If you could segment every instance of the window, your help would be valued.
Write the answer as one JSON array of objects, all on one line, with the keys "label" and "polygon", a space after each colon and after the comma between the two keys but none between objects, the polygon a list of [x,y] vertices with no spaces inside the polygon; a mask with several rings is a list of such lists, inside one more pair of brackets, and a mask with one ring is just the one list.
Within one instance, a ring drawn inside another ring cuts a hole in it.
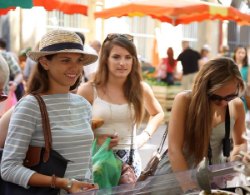
[{"label": "window", "polygon": [[193,22],[193,23],[186,25],[182,25],[183,37],[184,40],[188,40],[189,42],[190,47],[195,48],[197,47],[198,37],[198,24],[197,22]]}]

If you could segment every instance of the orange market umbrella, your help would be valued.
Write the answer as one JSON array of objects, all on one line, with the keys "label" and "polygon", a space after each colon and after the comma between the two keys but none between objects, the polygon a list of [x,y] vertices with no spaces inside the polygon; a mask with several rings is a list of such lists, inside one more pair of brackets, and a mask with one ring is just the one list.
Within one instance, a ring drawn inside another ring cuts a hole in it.
[{"label": "orange market umbrella", "polygon": [[3,2],[0,2],[0,15],[4,15],[8,13],[8,11],[15,9],[16,7],[27,8],[31,8],[35,6],[40,6],[44,7],[46,11],[58,10],[64,13],[65,14],[78,14],[87,15],[88,7],[85,5],[84,5],[77,3],[69,2],[65,0],[0,0]]},{"label": "orange market umbrella", "polygon": [[250,15],[242,13],[238,10],[232,7],[220,5],[221,4],[210,3],[202,1],[196,0],[132,0],[131,2],[114,7],[105,9],[99,12],[95,12],[95,18],[105,18],[127,16],[150,16],[161,21],[170,23],[175,26],[179,24],[186,24],[197,21],[197,22],[205,20],[212,20],[216,19],[223,20],[232,20],[240,24],[245,25],[250,25]]}]

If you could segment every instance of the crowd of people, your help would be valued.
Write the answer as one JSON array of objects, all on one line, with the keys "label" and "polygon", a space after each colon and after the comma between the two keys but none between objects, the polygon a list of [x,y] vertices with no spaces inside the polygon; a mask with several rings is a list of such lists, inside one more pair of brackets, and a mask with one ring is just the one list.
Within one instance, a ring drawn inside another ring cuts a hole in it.
[{"label": "crowd of people", "polygon": [[[86,46],[84,35],[78,32],[73,32],[65,30],[52,30],[45,34],[40,40],[36,50],[27,52],[26,66],[30,62],[29,73],[24,76],[26,82],[23,94],[17,98],[15,106],[11,106],[2,112],[0,120],[0,146],[3,150],[0,167],[1,171],[1,179],[19,185],[26,189],[30,187],[48,187],[60,189],[60,194],[73,193],[98,189],[98,184],[94,184],[91,147],[95,138],[99,147],[110,137],[109,149],[113,151],[114,156],[123,163],[129,163],[131,155],[131,148],[133,149],[132,162],[131,166],[137,178],[141,175],[142,167],[141,158],[138,151],[154,134],[164,119],[164,111],[149,85],[142,78],[141,69],[133,36],[126,34],[109,33],[102,43],[95,41],[91,42],[92,48]],[[247,151],[247,143],[241,136],[246,130],[245,116],[248,110],[246,98],[248,94],[247,88],[250,77],[247,52],[246,48],[242,46],[235,48],[233,57],[217,57],[209,60],[210,49],[208,45],[203,46],[200,53],[191,48],[188,41],[182,41],[183,50],[175,60],[173,48],[169,47],[167,51],[167,57],[162,59],[159,68],[158,77],[169,85],[174,85],[177,62],[181,62],[183,69],[182,84],[184,91],[177,94],[173,102],[168,131],[168,151],[159,164],[154,175],[158,175],[188,170],[196,167],[204,156],[208,156],[210,164],[216,164],[239,160],[239,151]],[[45,147],[43,133],[42,116],[35,95],[40,96],[44,102],[49,116],[52,139],[52,148],[69,161],[64,176],[48,175],[37,172],[25,166],[23,162],[29,146]],[[0,45],[0,88],[1,92],[0,101],[7,102],[10,92],[15,92],[17,87],[23,81],[23,74],[14,57]],[[223,140],[225,136],[225,125],[228,121],[229,116],[229,136],[233,143],[230,156],[223,155]],[[93,119],[100,119],[102,124],[96,128],[92,128]],[[147,124],[139,134],[139,128],[143,122]],[[195,187],[191,185],[182,189],[184,190]],[[149,115],[145,122],[145,112]]]}]

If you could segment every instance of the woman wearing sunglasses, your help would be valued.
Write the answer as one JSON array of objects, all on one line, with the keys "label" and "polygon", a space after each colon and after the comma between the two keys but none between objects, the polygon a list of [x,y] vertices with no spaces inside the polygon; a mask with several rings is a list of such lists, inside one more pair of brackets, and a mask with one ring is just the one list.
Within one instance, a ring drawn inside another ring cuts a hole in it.
[{"label": "woman wearing sunglasses", "polygon": [[[168,139],[168,153],[160,163],[155,174],[158,175],[172,172],[187,171],[185,170],[196,168],[199,163],[204,157],[208,157],[210,164],[218,164],[236,160],[240,150],[246,151],[247,147],[246,142],[241,136],[246,131],[245,122],[245,113],[243,103],[240,97],[244,90],[244,84],[241,75],[237,66],[230,58],[219,58],[207,62],[199,72],[195,80],[192,91],[184,91],[176,95],[173,105],[169,124]],[[231,150],[229,158],[223,155],[223,140],[225,136],[225,122],[227,106],[229,110],[230,126],[230,132],[229,136],[232,140],[233,149]],[[187,187],[190,188],[191,184]]]},{"label": "woman wearing sunglasses", "polygon": [[[141,170],[141,161],[137,149],[147,142],[156,130],[162,121],[164,116],[163,110],[155,97],[149,85],[142,81],[141,72],[141,68],[137,56],[136,48],[133,42],[133,36],[126,34],[109,34],[103,42],[99,59],[99,67],[96,73],[94,81],[82,84],[78,89],[78,93],[87,99],[93,105],[93,118],[100,118],[104,120],[104,124],[100,127],[94,130],[95,137],[100,145],[105,141],[107,137],[111,137],[110,149],[111,147],[116,157],[124,162],[129,162],[130,150],[132,146],[135,150],[133,157],[133,167],[137,178],[140,174]],[[150,116],[149,120],[144,130],[141,134],[136,137],[137,132],[136,131],[143,119],[144,109],[146,109]]]}]

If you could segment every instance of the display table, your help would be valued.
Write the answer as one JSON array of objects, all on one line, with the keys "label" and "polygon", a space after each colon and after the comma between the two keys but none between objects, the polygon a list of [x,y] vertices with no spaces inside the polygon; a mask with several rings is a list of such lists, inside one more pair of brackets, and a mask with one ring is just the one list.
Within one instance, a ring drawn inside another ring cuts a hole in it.
[{"label": "display table", "polygon": [[[78,193],[76,194],[83,195],[129,195],[136,194],[169,195],[176,195],[181,194],[198,195],[201,190],[198,186],[196,176],[197,170],[189,170],[189,171],[177,173],[178,174],[169,174],[158,176],[154,176],[149,178],[145,181],[141,182],[137,182],[136,184],[125,184],[115,187],[111,189],[95,190],[87,192]],[[241,189],[243,195],[246,195],[246,191],[240,186],[249,186],[248,184],[247,177],[241,173],[235,171],[234,167],[240,164],[238,162],[234,162],[232,163],[228,163],[210,166],[209,165],[209,169],[212,173],[216,171],[216,176],[214,176],[211,182],[211,187],[214,189],[221,189],[233,192],[237,189],[237,190]],[[184,193],[181,187],[185,186],[186,190],[188,190],[188,186],[193,186],[193,184],[197,184],[197,190],[192,192]]]}]

